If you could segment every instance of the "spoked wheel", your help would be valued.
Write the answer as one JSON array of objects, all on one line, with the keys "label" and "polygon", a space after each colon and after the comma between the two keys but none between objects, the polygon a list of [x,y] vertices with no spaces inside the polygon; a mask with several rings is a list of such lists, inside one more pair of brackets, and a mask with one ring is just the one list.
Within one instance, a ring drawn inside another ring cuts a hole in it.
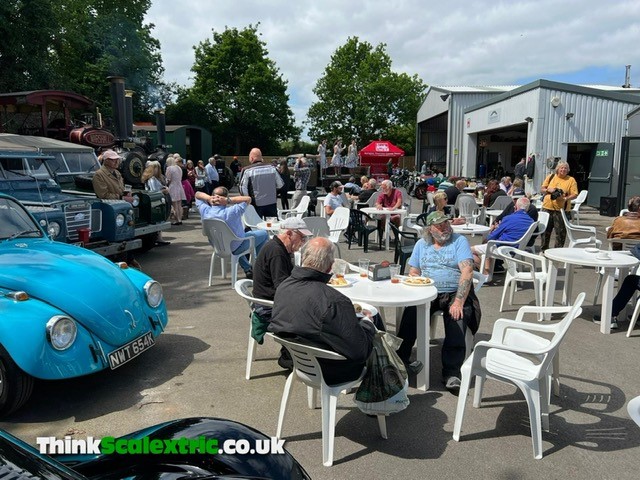
[{"label": "spoked wheel", "polygon": [[0,345],[0,416],[4,416],[18,410],[29,398],[33,390],[34,379],[22,371],[15,363],[4,348]]},{"label": "spoked wheel", "polygon": [[427,185],[425,184],[421,184],[415,188],[414,193],[415,198],[419,199],[420,200],[425,200],[427,197]]}]

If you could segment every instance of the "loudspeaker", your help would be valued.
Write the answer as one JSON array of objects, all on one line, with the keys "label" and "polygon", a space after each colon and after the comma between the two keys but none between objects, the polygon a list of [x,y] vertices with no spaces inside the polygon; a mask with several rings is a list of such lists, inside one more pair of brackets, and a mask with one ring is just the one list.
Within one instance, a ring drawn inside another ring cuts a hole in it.
[{"label": "loudspeaker", "polygon": [[602,196],[600,200],[599,212],[601,216],[606,216],[613,217],[617,216],[618,211],[617,204],[617,197],[609,196]]}]

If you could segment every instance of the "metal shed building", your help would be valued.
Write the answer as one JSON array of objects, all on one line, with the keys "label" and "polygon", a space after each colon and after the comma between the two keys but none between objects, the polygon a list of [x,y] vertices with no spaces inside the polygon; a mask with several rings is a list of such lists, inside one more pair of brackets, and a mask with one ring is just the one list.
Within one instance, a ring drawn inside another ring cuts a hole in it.
[{"label": "metal shed building", "polygon": [[[192,125],[166,125],[166,142],[168,146],[168,150],[173,153],[178,153],[184,158],[196,161],[201,160],[207,161],[212,155],[212,134],[204,128]],[[155,144],[157,144],[157,127],[153,125],[134,125],[134,131],[143,131],[150,136]]]},{"label": "metal shed building", "polygon": [[[488,93],[489,97],[464,108],[461,117],[458,111],[460,107],[456,105],[447,115],[456,123],[447,129],[446,170],[448,174],[472,177],[484,173],[489,176],[500,170],[499,164],[508,174],[523,156],[535,157],[535,174],[528,186],[529,190],[538,191],[541,183],[559,158],[567,160],[580,189],[589,189],[587,204],[598,207],[602,196],[611,196],[617,191],[623,138],[627,133],[627,114],[640,104],[640,89],[605,86],[580,86],[544,80],[539,80],[517,88],[501,87],[505,91]],[[429,104],[445,103],[434,87],[429,91],[421,112],[425,122],[443,115],[442,108],[429,110]],[[451,91],[450,97],[455,102],[457,92]],[[418,153],[424,151],[418,137]],[[419,113],[418,132],[422,128]]]}]

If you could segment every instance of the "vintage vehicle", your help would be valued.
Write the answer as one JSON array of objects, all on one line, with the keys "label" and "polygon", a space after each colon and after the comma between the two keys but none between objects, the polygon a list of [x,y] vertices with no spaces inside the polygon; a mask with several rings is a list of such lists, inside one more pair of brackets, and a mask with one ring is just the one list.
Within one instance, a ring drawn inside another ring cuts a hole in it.
[{"label": "vintage vehicle", "polygon": [[306,154],[294,154],[287,156],[287,164],[289,168],[289,172],[292,179],[294,174],[294,166],[298,158],[305,156],[307,165],[310,169],[311,173],[308,184],[307,183],[307,188],[313,189],[321,185],[318,183],[319,176],[318,155]]},{"label": "vintage vehicle", "polygon": [[[31,190],[36,190],[26,199],[24,195],[30,182],[24,180],[21,196],[3,188],[0,181],[0,191],[15,196],[24,203],[28,201],[29,209],[38,204],[40,188],[34,189],[32,177],[57,183],[59,187],[55,195],[42,206],[47,207],[63,194],[65,199],[74,198],[78,201],[91,202],[94,210],[101,212],[101,227],[97,222],[92,222],[90,242],[84,246],[104,255],[110,255],[137,248],[147,249],[153,247],[159,231],[169,229],[170,201],[161,192],[150,192],[143,190],[133,190],[134,201],[133,205],[120,200],[98,200],[93,192],[92,181],[93,173],[101,167],[92,148],[44,137],[9,134],[0,134],[0,157],[9,150],[14,153],[23,151],[33,153],[33,149],[43,154],[36,172],[29,166],[33,162],[28,162],[21,172],[27,174],[25,180],[31,180]],[[70,242],[77,241],[77,231],[72,229]]]},{"label": "vintage vehicle", "polygon": [[124,263],[117,264],[87,249],[51,240],[25,207],[14,198],[0,194],[0,311],[2,315],[0,325],[0,415],[18,409],[30,396],[34,379],[56,380],[80,376],[106,369],[114,369],[131,360],[152,346],[169,321],[161,285],[140,271],[130,268]]},{"label": "vintage vehicle", "polygon": [[[56,480],[108,479],[112,480],[127,479],[131,480],[154,479],[158,480],[231,478],[244,479],[309,480],[309,475],[290,453],[283,449],[281,453],[264,454],[254,453],[241,454],[221,453],[213,455],[194,453],[127,454],[111,453],[47,456],[31,446],[0,429],[0,470],[6,478],[20,478]],[[145,438],[154,443],[176,442],[180,440],[204,442],[216,441],[220,449],[226,440],[234,440],[236,445],[265,445],[271,442],[270,438],[250,427],[234,421],[215,418],[198,417],[174,420],[160,424],[114,439],[113,443],[123,444],[127,441],[145,443]]]}]

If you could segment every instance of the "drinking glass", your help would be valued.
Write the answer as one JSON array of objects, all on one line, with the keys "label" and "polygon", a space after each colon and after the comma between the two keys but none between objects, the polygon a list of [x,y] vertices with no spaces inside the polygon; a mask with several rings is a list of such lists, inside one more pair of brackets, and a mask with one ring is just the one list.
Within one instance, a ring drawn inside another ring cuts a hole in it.
[{"label": "drinking glass", "polygon": [[338,278],[343,278],[345,275],[347,267],[347,263],[341,260],[336,260],[333,265],[333,271],[337,279]]},{"label": "drinking glass", "polygon": [[369,259],[360,259],[359,258],[358,263],[360,270],[360,277],[367,278],[368,276],[370,261]]},{"label": "drinking glass", "polygon": [[399,283],[400,281],[399,273],[400,271],[400,265],[398,264],[390,264],[389,267],[391,282],[392,283]]}]

